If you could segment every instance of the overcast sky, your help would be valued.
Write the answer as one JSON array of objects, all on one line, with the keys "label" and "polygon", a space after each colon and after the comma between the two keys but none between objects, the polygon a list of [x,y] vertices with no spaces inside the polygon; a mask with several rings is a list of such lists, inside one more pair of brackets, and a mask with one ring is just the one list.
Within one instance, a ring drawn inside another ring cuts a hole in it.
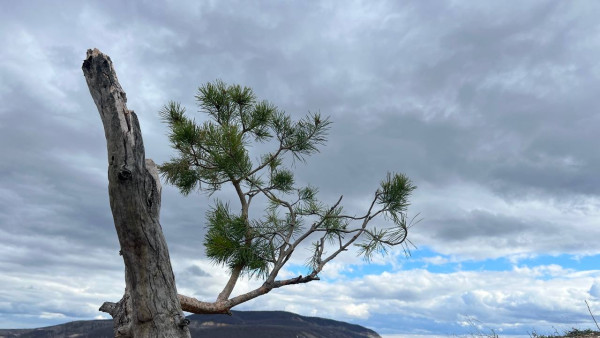
[{"label": "overcast sky", "polygon": [[[284,310],[363,324],[385,335],[418,334],[461,334],[469,331],[468,320],[503,334],[547,333],[572,327],[587,328],[593,324],[583,300],[600,316],[600,151],[597,143],[600,133],[600,2],[594,1],[416,1],[184,1],[172,2],[146,1],[3,1],[0,6],[0,328],[36,327],[104,316],[97,309],[105,301],[118,301],[124,291],[123,265],[108,203],[106,147],[102,125],[80,68],[87,49],[96,47],[111,57],[131,109],[138,113],[148,156],[161,164],[173,154],[157,111],[170,100],[180,101],[192,114],[198,110],[193,99],[199,85],[217,79],[252,87],[260,98],[267,99],[298,119],[310,111],[330,116],[333,123],[327,145],[306,163],[297,165],[298,180],[319,187],[321,199],[332,204],[343,194],[347,210],[364,211],[379,182],[388,171],[405,172],[417,185],[408,214],[424,219],[408,235],[417,248],[408,259],[398,250],[368,266],[350,251],[328,267],[319,282],[280,289],[238,308],[246,310]],[[225,283],[225,271],[206,260],[202,246],[204,215],[212,199],[198,192],[184,198],[170,186],[163,189],[162,223],[171,254],[179,292],[212,301]],[[283,275],[301,274],[303,257],[298,257]],[[243,280],[233,293],[243,292],[260,283]],[[227,199],[228,192],[212,196]]]}]

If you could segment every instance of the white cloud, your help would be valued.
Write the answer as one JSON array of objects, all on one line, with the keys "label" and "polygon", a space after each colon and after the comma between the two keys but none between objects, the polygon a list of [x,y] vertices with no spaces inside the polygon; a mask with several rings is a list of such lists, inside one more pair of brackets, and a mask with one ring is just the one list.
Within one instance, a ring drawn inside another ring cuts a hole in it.
[{"label": "white cloud", "polygon": [[[333,283],[325,279],[307,284],[280,288],[247,304],[240,305],[240,309],[281,310],[291,311],[306,315],[318,315],[346,321],[367,320],[381,315],[417,318],[431,318],[450,327],[460,324],[467,317],[474,318],[487,327],[507,332],[524,334],[533,327],[543,332],[553,325],[567,328],[571,325],[582,325],[588,322],[584,300],[588,298],[600,275],[600,271],[579,272],[553,265],[531,267],[516,267],[511,271],[460,271],[448,273],[432,273],[425,270],[410,270],[351,278],[338,277]],[[212,290],[205,299],[212,300],[224,284],[224,275],[204,279],[201,284],[194,285],[178,279],[180,293],[206,289],[208,284]],[[234,294],[246,292],[260,285],[258,281],[243,280],[236,288]],[[592,307],[597,309],[600,304],[592,300]]]},{"label": "white cloud", "polygon": [[64,314],[60,313],[42,312],[39,317],[45,319],[62,319],[67,317]]},{"label": "white cloud", "polygon": [[421,259],[423,262],[434,265],[441,265],[446,264],[453,261],[451,259],[444,257],[437,255],[439,256],[429,257],[425,257]]},{"label": "white cloud", "polygon": [[365,303],[356,304],[352,303],[345,306],[344,310],[348,316],[364,319],[366,319],[370,316],[369,311],[369,305]]}]

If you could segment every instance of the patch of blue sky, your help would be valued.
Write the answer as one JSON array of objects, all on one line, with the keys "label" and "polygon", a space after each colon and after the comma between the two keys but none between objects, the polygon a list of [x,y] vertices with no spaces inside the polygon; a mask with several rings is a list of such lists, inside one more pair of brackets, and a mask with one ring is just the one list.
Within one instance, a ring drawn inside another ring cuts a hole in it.
[{"label": "patch of blue sky", "polygon": [[[348,279],[359,278],[366,275],[379,275],[386,271],[389,272],[394,271],[394,267],[390,264],[378,264],[372,263],[370,264],[351,264],[344,266],[342,270],[337,271],[337,274],[344,279]],[[294,275],[306,275],[310,273],[309,268],[303,265],[293,264],[289,264],[285,267],[287,271]],[[334,281],[336,278],[329,274],[327,280]]]},{"label": "patch of blue sky", "polygon": [[540,255],[522,259],[518,261],[518,266],[527,266],[529,267],[545,265],[558,265],[565,269],[571,269],[577,271],[600,270],[600,266],[598,263],[600,255],[583,256],[566,254],[559,255]]},{"label": "patch of blue sky", "polygon": [[413,251],[411,256],[401,263],[403,270],[420,269],[426,270],[433,273],[450,273],[458,271],[501,271],[512,270],[514,265],[508,258],[501,258],[481,260],[462,260],[449,256],[436,253],[426,248]]},{"label": "patch of blue sky", "polygon": [[348,266],[345,270],[341,271],[340,273],[349,278],[357,277],[365,275],[379,275],[386,271],[389,272],[394,270],[394,267],[390,264],[381,264],[369,263],[371,264],[357,265],[352,265]]},{"label": "patch of blue sky", "polygon": [[[422,247],[411,251],[411,257],[398,256],[396,264],[387,263],[353,264],[346,265],[343,269],[338,272],[341,277],[351,279],[367,275],[379,275],[385,272],[393,272],[399,270],[407,271],[417,269],[426,270],[432,273],[450,273],[460,271],[509,271],[517,267],[521,268],[525,267],[532,268],[540,266],[557,265],[563,268],[577,271],[600,270],[600,266],[596,263],[600,260],[600,255],[582,256],[568,254],[552,255],[537,255],[520,258],[516,260],[509,257],[502,257],[493,259],[477,260],[462,260],[451,256],[440,254],[426,247]],[[288,266],[288,270],[295,274],[309,274],[308,267],[300,265]],[[539,279],[551,278],[551,276],[541,275]]]},{"label": "patch of blue sky", "polygon": [[447,273],[455,271],[505,271],[514,269],[515,266],[532,268],[537,266],[558,265],[565,269],[570,269],[578,271],[594,270],[598,270],[600,267],[597,262],[600,258],[600,255],[585,256],[569,254],[552,255],[548,254],[534,255],[523,257],[516,260],[510,257],[502,257],[493,259],[477,260],[462,260],[458,258],[446,255],[440,254],[426,247],[422,247],[411,252],[411,257],[406,259],[400,258],[399,264],[402,264],[403,270],[418,269],[425,269],[431,272],[440,273]]}]

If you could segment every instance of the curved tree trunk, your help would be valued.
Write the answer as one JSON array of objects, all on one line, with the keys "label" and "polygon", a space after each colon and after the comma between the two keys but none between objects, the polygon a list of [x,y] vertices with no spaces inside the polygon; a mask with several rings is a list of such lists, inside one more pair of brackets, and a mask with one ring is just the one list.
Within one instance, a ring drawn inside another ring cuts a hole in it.
[{"label": "curved tree trunk", "polygon": [[109,166],[108,170],[110,203],[125,265],[126,290],[122,299],[117,303],[104,303],[100,310],[111,314],[114,320],[116,337],[191,337],[178,298],[167,246],[159,221],[159,216],[161,197],[161,187],[156,166],[152,160],[146,160],[141,132],[137,116],[126,107],[126,95],[119,83],[110,58],[97,50],[87,50],[87,56],[82,67],[89,89],[100,114],[104,127],[107,144]]}]

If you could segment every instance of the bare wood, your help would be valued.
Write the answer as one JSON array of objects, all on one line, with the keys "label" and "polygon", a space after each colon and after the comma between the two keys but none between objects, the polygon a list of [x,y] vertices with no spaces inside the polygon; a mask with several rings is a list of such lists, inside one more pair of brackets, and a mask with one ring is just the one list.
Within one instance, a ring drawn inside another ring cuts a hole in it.
[{"label": "bare wood", "polygon": [[167,246],[159,220],[161,197],[161,187],[156,166],[152,160],[146,160],[141,132],[137,116],[126,107],[126,95],[119,83],[110,58],[98,50],[87,50],[87,56],[82,67],[89,89],[100,114],[107,140],[109,189],[110,203],[125,265],[126,290],[123,299],[117,303],[104,303],[101,310],[113,315],[115,326],[115,337],[190,337],[178,298]]},{"label": "bare wood", "polygon": [[598,329],[600,330],[600,325],[599,327],[598,323],[595,318],[587,301],[586,299],[585,302],[589,312],[593,319]]},{"label": "bare wood", "polygon": [[227,300],[230,296],[241,274],[243,266],[239,265],[237,266],[236,266],[232,269],[230,277],[226,285],[217,298],[217,301],[220,301]]},{"label": "bare wood", "polygon": [[268,293],[274,289],[289,285],[306,283],[321,279],[315,274],[311,274],[307,276],[300,276],[293,278],[271,282],[272,283],[266,282],[263,285],[256,289],[246,293],[227,300],[218,300],[215,302],[203,302],[191,297],[182,295],[178,295],[183,310],[186,311],[198,314],[231,314],[230,309],[240,304]]}]

